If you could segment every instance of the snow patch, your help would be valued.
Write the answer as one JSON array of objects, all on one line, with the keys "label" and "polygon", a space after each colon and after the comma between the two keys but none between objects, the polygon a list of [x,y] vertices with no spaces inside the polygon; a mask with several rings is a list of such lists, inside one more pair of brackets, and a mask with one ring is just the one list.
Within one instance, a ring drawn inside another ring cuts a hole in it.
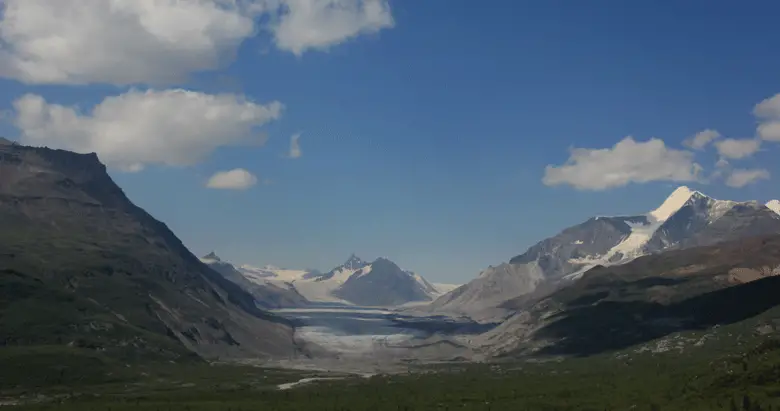
[{"label": "snow patch", "polygon": [[780,200],[775,199],[766,203],[766,207],[767,207],[771,210],[779,214],[780,214]]},{"label": "snow patch", "polygon": [[310,272],[306,270],[296,270],[284,269],[268,265],[262,268],[260,268],[245,264],[238,267],[239,271],[252,281],[261,284],[270,279],[283,281],[286,282],[293,282],[303,279],[305,275]]},{"label": "snow patch", "polygon": [[681,186],[674,191],[662,204],[662,205],[648,214],[657,221],[665,221],[685,205],[686,202],[695,194],[704,195],[697,191],[692,190],[686,186]]},{"label": "snow patch", "polygon": [[739,202],[727,200],[713,200],[709,207],[709,218],[710,223],[718,219],[724,215],[736,205],[740,203]]},{"label": "snow patch", "polygon": [[[643,247],[652,237],[655,232],[663,223],[663,221],[654,220],[645,224],[628,221],[624,221],[631,229],[631,233],[625,237],[622,241],[613,247],[604,254],[596,256],[587,256],[582,258],[572,259],[568,259],[569,263],[583,266],[573,273],[566,275],[563,279],[574,280],[579,279],[586,271],[598,265],[609,265],[617,263],[622,264],[643,255]],[[619,256],[618,260],[614,262],[609,261],[618,254]]]},{"label": "snow patch", "polygon": [[362,267],[348,268],[344,266],[334,270],[332,277],[325,279],[317,277],[305,278],[309,272],[305,270],[292,270],[278,269],[274,271],[274,277],[263,280],[273,283],[281,282],[289,284],[308,300],[314,302],[321,302],[338,303],[348,305],[354,305],[346,301],[334,296],[332,293],[354,275],[364,275],[370,273],[373,266],[367,265]]},{"label": "snow patch", "polygon": [[[372,265],[367,265],[369,266],[364,267],[353,274],[355,278],[359,278],[365,275],[370,273],[372,270]],[[352,276],[348,277],[352,279]]]},{"label": "snow patch", "polygon": [[456,289],[462,285],[463,284],[458,284],[436,283],[432,283],[433,287],[436,289],[439,294],[445,294]]}]

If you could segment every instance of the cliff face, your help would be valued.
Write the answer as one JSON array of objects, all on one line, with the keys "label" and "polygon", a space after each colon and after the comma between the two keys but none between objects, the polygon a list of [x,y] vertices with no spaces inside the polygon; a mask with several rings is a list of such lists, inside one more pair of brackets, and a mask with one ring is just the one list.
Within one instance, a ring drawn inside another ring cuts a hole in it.
[{"label": "cliff face", "polygon": [[257,308],[252,296],[208,267],[192,254],[166,226],[132,203],[112,180],[95,154],[78,154],[67,151],[28,147],[2,142],[0,146],[0,279],[3,289],[17,291],[0,293],[0,344],[82,344],[109,351],[132,349],[140,353],[177,357],[188,353],[185,347],[207,358],[289,356],[295,352],[290,323]]}]

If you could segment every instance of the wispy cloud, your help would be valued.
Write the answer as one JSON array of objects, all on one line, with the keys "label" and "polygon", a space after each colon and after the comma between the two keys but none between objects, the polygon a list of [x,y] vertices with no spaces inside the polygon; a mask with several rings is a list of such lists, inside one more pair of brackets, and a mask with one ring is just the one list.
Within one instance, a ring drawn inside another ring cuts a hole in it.
[{"label": "wispy cloud", "polygon": [[701,150],[717,139],[721,137],[721,135],[718,131],[711,129],[706,129],[685,140],[683,144],[688,147],[697,150]]},{"label": "wispy cloud", "polygon": [[296,159],[301,157],[302,153],[299,140],[301,135],[302,134],[298,133],[290,136],[290,146],[289,150],[288,157],[292,159]]},{"label": "wispy cloud", "polygon": [[726,185],[736,188],[740,188],[750,184],[756,183],[760,180],[765,180],[770,178],[770,174],[768,170],[764,169],[733,169],[728,175],[726,179]]}]

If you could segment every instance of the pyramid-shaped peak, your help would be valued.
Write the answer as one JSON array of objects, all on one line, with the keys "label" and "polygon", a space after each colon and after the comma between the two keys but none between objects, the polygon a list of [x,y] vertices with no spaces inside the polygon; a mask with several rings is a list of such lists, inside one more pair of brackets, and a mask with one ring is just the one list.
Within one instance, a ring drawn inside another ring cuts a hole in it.
[{"label": "pyramid-shaped peak", "polygon": [[221,259],[216,255],[214,251],[212,251],[205,256],[201,259],[208,260],[221,261]]},{"label": "pyramid-shaped peak", "polygon": [[376,262],[385,263],[391,263],[395,264],[389,258],[385,257],[379,257],[375,260],[375,264]]},{"label": "pyramid-shaped peak", "polygon": [[662,205],[648,214],[657,221],[665,221],[672,215],[685,205],[691,198],[710,198],[699,191],[693,190],[686,186],[680,186],[672,192],[670,196],[661,204]]},{"label": "pyramid-shaped peak", "polygon": [[780,214],[780,200],[774,199],[775,200],[771,200],[765,204],[768,208],[777,213]]},{"label": "pyramid-shaped peak", "polygon": [[360,268],[366,265],[367,264],[365,261],[358,257],[353,253],[352,253],[343,265],[346,268],[351,269],[355,269]]}]

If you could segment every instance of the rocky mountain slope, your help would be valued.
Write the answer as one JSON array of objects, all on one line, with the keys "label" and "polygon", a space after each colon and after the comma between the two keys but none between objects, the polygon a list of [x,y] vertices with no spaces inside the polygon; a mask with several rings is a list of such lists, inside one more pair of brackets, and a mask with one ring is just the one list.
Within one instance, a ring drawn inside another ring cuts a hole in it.
[{"label": "rocky mountain slope", "polygon": [[718,243],[735,239],[780,232],[780,215],[771,208],[777,201],[763,205],[756,202],[741,202],[718,200],[681,186],[673,192],[660,207],[644,215],[607,217],[594,217],[581,224],[566,229],[555,236],[541,241],[507,263],[486,269],[474,280],[439,298],[429,306],[428,310],[489,317],[506,311],[496,309],[503,301],[532,293],[544,283],[546,289],[563,282],[575,280],[588,270],[599,265],[609,266],[626,263],[640,256],[671,250]]},{"label": "rocky mountain slope", "polygon": [[92,348],[108,354],[129,357],[151,356],[173,359],[187,356],[189,349],[206,358],[289,356],[296,352],[291,324],[256,307],[252,296],[199,261],[166,226],[132,203],[112,180],[95,154],[76,154],[68,151],[28,147],[6,143],[0,145],[0,311],[0,345],[63,345]]},{"label": "rocky mountain slope", "polygon": [[410,303],[430,301],[453,287],[445,285],[440,286],[442,290],[430,283],[418,274],[402,269],[386,258],[381,258],[369,263],[352,254],[344,263],[325,273],[309,270],[296,270],[267,266],[260,268],[244,265],[236,267],[246,280],[260,286],[274,286],[278,289],[286,289],[298,294],[313,303],[332,303],[352,305],[392,307]]},{"label": "rocky mountain slope", "polygon": [[307,306],[309,302],[306,298],[299,294],[294,288],[278,286],[270,282],[255,282],[251,281],[238,269],[231,264],[222,260],[213,252],[199,259],[227,279],[235,283],[248,292],[255,298],[256,304],[262,308],[271,309],[301,307]]},{"label": "rocky mountain slope", "polygon": [[479,342],[484,349],[494,354],[567,354],[584,355],[619,349],[652,340],[683,330],[702,330],[751,318],[780,304],[780,234],[739,240],[707,246],[674,250],[641,257],[622,265],[594,267],[576,281],[532,303],[522,297],[503,304],[515,313],[499,326],[482,336]]}]

